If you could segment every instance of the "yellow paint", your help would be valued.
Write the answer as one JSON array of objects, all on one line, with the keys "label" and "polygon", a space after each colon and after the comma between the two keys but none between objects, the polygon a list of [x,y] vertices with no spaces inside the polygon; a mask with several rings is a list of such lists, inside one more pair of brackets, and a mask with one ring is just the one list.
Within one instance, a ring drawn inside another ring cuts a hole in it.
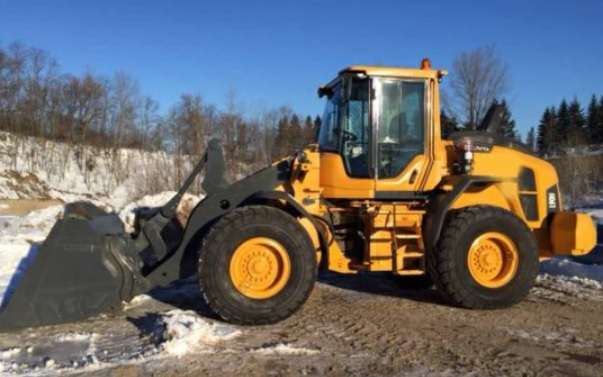
[{"label": "yellow paint", "polygon": [[288,253],[282,244],[273,239],[265,237],[255,237],[243,242],[243,243],[237,247],[231,258],[229,272],[231,280],[236,289],[243,295],[249,298],[261,300],[270,298],[281,292],[289,280],[291,273],[291,262]]},{"label": "yellow paint", "polygon": [[328,256],[328,269],[335,272],[342,273],[356,273],[357,271],[351,268],[352,260],[346,256],[342,250],[337,242],[333,242],[329,245]]},{"label": "yellow paint", "polygon": [[347,175],[342,158],[339,154],[327,152],[320,154],[320,184],[323,190],[323,197],[330,198],[362,199],[374,197],[375,183],[374,179],[366,179],[352,178]]},{"label": "yellow paint", "polygon": [[517,248],[513,241],[503,233],[497,232],[489,232],[479,236],[471,245],[467,255],[467,264],[471,276],[476,282],[484,287],[493,289],[502,287],[509,283],[517,273],[519,262],[519,256]]},{"label": "yellow paint", "polygon": [[554,215],[551,226],[551,242],[554,254],[560,254],[583,255],[589,253],[596,245],[596,229],[592,219],[588,214],[568,212],[559,212]]}]

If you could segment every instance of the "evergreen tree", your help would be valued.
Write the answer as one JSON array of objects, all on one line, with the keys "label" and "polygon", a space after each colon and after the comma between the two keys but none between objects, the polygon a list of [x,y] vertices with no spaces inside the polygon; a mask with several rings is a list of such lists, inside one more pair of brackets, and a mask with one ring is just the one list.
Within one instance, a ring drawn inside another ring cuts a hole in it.
[{"label": "evergreen tree", "polygon": [[600,109],[597,101],[597,97],[593,94],[590,101],[587,112],[587,131],[588,144],[594,144],[599,143],[598,139],[599,133],[599,129],[601,126],[599,123],[599,113]]},{"label": "evergreen tree", "polygon": [[530,151],[535,151],[536,145],[536,140],[535,131],[534,127],[531,127],[527,135],[525,144],[527,145]]},{"label": "evergreen tree", "polygon": [[586,122],[583,110],[580,104],[575,97],[570,104],[568,108],[569,119],[568,140],[569,145],[574,146],[580,145],[585,143],[585,126]]},{"label": "evergreen tree", "polygon": [[303,129],[298,116],[295,114],[290,118],[289,131],[289,141],[288,148],[285,154],[289,154],[299,150],[303,149],[306,143],[305,141]]},{"label": "evergreen tree", "polygon": [[538,126],[537,133],[537,138],[536,143],[538,152],[544,155],[550,153],[554,147],[553,143],[556,130],[556,112],[554,107],[550,108],[546,108],[542,116]]},{"label": "evergreen tree", "polygon": [[441,117],[440,124],[441,122],[441,130],[442,138],[446,139],[453,133],[459,130],[458,121],[453,115],[452,117],[448,116],[444,109],[442,110],[440,115]]},{"label": "evergreen tree", "polygon": [[504,98],[501,103],[503,110],[501,119],[501,123],[498,129],[498,133],[502,136],[512,139],[517,139],[518,135],[515,129],[515,122],[512,118],[512,115],[508,106]]},{"label": "evergreen tree", "polygon": [[290,150],[289,145],[289,120],[288,116],[284,115],[278,120],[277,127],[276,135],[274,141],[272,153],[272,160],[275,160],[284,157],[288,152]]},{"label": "evergreen tree", "polygon": [[559,145],[565,146],[569,139],[568,135],[571,129],[572,121],[570,116],[569,107],[566,100],[563,99],[559,107],[556,118],[556,125],[552,141]]},{"label": "evergreen tree", "polygon": [[600,98],[597,114],[598,114],[598,120],[595,132],[595,137],[594,139],[597,144],[602,143],[603,143],[603,94]]}]

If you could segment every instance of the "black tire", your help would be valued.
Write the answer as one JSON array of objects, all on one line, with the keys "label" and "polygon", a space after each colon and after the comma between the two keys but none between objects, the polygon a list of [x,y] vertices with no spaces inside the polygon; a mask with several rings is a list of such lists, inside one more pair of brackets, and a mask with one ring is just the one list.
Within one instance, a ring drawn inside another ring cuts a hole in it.
[{"label": "black tire", "polygon": [[[199,262],[199,276],[200,288],[209,307],[224,320],[233,323],[247,325],[258,325],[275,323],[289,317],[300,308],[310,295],[316,280],[317,272],[316,254],[311,241],[305,230],[294,217],[279,209],[267,206],[254,205],[235,209],[215,223],[204,241]],[[264,299],[254,299],[240,293],[234,285],[230,277],[229,270],[230,261],[237,247],[245,241],[254,237],[268,237],[280,243],[285,248],[291,263],[291,271],[290,276],[284,287],[274,296]]]},{"label": "black tire", "polygon": [[[532,232],[523,221],[510,212],[499,208],[487,206],[473,206],[450,213],[437,246],[428,260],[430,273],[435,283],[437,288],[446,300],[457,306],[475,309],[494,309],[508,307],[522,300],[529,292],[534,283],[539,269],[538,250],[536,242]],[[482,234],[492,231],[502,233],[511,239],[517,248],[518,256],[518,268],[513,278],[503,286],[496,288],[488,288],[476,282],[470,273],[467,261],[468,252],[473,241]]]}]

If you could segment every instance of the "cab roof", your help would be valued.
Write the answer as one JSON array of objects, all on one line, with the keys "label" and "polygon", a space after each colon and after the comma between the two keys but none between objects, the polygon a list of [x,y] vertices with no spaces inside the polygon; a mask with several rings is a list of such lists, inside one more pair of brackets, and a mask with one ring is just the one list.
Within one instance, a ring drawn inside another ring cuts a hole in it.
[{"label": "cab roof", "polygon": [[352,65],[345,68],[340,71],[337,77],[330,81],[328,84],[320,86],[318,91],[320,97],[322,90],[332,87],[338,82],[341,76],[347,73],[361,73],[370,76],[392,77],[407,78],[440,79],[449,73],[445,70],[432,69],[430,61],[425,58],[421,65],[423,66],[424,62],[427,64],[427,68],[413,68],[389,66],[363,65]]},{"label": "cab roof", "polygon": [[339,76],[346,73],[363,73],[369,76],[405,77],[406,78],[432,78],[437,79],[447,74],[444,70],[412,68],[403,67],[381,66],[359,65],[353,65],[345,68],[339,72]]}]

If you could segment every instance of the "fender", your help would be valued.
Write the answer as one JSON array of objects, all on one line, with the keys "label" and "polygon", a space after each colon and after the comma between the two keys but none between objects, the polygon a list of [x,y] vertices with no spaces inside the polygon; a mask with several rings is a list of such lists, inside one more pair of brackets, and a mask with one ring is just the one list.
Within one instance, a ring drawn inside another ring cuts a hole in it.
[{"label": "fender", "polygon": [[460,195],[466,191],[470,187],[474,185],[489,185],[506,181],[513,180],[513,178],[489,176],[472,176],[468,175],[463,177],[457,182],[452,190],[448,192],[441,192],[433,194],[429,206],[428,214],[425,218],[423,225],[423,236],[426,243],[427,250],[431,250],[436,246],[443,228],[445,219],[452,205]]}]

